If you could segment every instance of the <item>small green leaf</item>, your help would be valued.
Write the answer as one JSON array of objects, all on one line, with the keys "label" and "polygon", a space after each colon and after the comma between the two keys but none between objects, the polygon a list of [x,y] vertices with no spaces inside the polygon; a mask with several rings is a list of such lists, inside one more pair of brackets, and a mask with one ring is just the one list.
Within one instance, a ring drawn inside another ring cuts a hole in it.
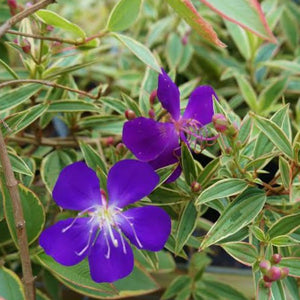
[{"label": "small green leaf", "polygon": [[290,158],[293,159],[293,151],[292,146],[286,135],[277,124],[276,124],[272,121],[264,118],[257,115],[252,116],[254,117],[256,124],[261,131],[266,135],[275,146],[276,147]]},{"label": "small green leaf", "polygon": [[166,49],[166,56],[168,63],[170,69],[175,68],[175,70],[178,66],[180,62],[181,58],[183,54],[183,45],[180,38],[177,34],[173,33],[171,33],[168,38],[167,40]]},{"label": "small green leaf", "polygon": [[18,173],[30,176],[33,176],[33,174],[30,169],[22,158],[16,154],[11,152],[8,152],[8,154],[12,167],[13,171],[17,172]]},{"label": "small green leaf", "polygon": [[268,66],[272,68],[277,68],[279,69],[288,71],[292,73],[292,74],[299,75],[300,73],[300,63],[296,62],[297,61],[279,60],[272,60],[264,63],[264,65]]},{"label": "small green leaf", "polygon": [[259,256],[254,246],[248,243],[244,242],[234,242],[230,243],[222,244],[221,247],[231,256],[236,260],[243,264],[250,266],[254,264],[257,260]]},{"label": "small green leaf", "polygon": [[22,283],[18,276],[12,271],[4,267],[0,267],[0,297],[3,297],[3,299],[10,300],[25,300],[25,296]]},{"label": "small green leaf", "polygon": [[243,97],[246,102],[252,111],[253,109],[254,113],[257,109],[257,96],[253,88],[246,78],[243,76],[239,74],[236,74],[235,78],[236,78],[238,84],[241,91]]},{"label": "small green leaf", "polygon": [[72,33],[76,36],[81,38],[84,39],[86,38],[86,35],[84,31],[77,25],[62,17],[56,13],[52,11],[43,9],[40,9],[40,10],[36,12],[36,14],[42,21],[48,25],[50,25],[63,29]]},{"label": "small green leaf", "polygon": [[289,234],[296,230],[300,225],[300,213],[296,213],[298,214],[294,214],[283,217],[276,221],[269,229],[267,233],[272,240],[275,237]]},{"label": "small green leaf", "polygon": [[75,100],[59,100],[51,102],[47,111],[48,112],[86,112],[84,111],[99,112],[100,108],[93,104],[85,101]]},{"label": "small green leaf", "polygon": [[176,235],[176,241],[175,252],[178,253],[180,252],[187,241],[193,232],[196,226],[197,222],[198,214],[196,210],[193,202],[188,202],[183,211],[178,224]]},{"label": "small green leaf", "polygon": [[160,73],[161,69],[155,58],[151,52],[150,50],[140,43],[135,40],[131,38],[121,34],[113,33],[112,35],[116,38],[125,46],[136,56],[144,63],[148,66],[152,68],[154,70]]},{"label": "small green leaf", "polygon": [[122,31],[128,28],[134,24],[139,14],[142,2],[141,0],[120,0],[114,7],[109,17],[106,28],[110,31]]},{"label": "small green leaf", "polygon": [[55,150],[45,157],[42,162],[40,171],[42,179],[46,186],[46,187],[51,195],[52,191],[55,184],[59,175],[63,168],[72,163],[72,160],[69,155],[65,152],[61,150]]},{"label": "small green leaf", "polygon": [[263,207],[265,203],[266,199],[265,193],[263,191],[256,188],[248,188],[232,202],[230,203],[214,225],[211,228],[207,234],[201,245],[201,248],[205,248],[221,240],[228,236],[232,235],[250,223],[259,213]]},{"label": "small green leaf", "polygon": [[214,175],[215,175],[218,170],[220,166],[220,160],[218,157],[207,164],[205,167],[200,173],[196,181],[200,183],[201,187],[205,187],[209,182]]},{"label": "small green leaf", "polygon": [[299,245],[299,241],[296,240],[291,238],[290,236],[286,235],[281,235],[283,236],[279,236],[275,237],[270,241],[273,246],[280,247],[287,247],[295,245]]},{"label": "small green leaf", "polygon": [[284,159],[284,158],[280,156],[279,159],[279,166],[280,174],[282,181],[283,184],[286,189],[289,190],[291,181],[290,172],[290,167],[288,161]]},{"label": "small green leaf", "polygon": [[241,126],[239,130],[237,139],[243,144],[245,144],[248,140],[250,137],[252,130],[252,120],[249,116],[248,113],[244,118],[241,124]]},{"label": "small green leaf", "polygon": [[197,173],[196,169],[195,162],[191,153],[188,147],[185,143],[182,143],[181,149],[182,153],[181,158],[181,162],[184,176],[187,184],[190,185],[197,177]]},{"label": "small green leaf", "polygon": [[170,283],[170,284],[164,293],[161,299],[163,300],[168,299],[174,299],[173,297],[177,295],[179,292],[188,287],[192,284],[192,278],[186,275],[182,275],[177,277]]},{"label": "small green leaf", "polygon": [[[18,188],[25,221],[25,226],[27,234],[28,242],[30,244],[36,240],[40,234],[44,226],[45,220],[45,214],[43,206],[38,197],[29,189],[23,185],[19,183]],[[8,227],[12,237],[17,247],[18,246],[16,228],[13,211],[14,210],[10,196],[8,190],[4,184],[2,187],[2,193],[4,201],[4,209]]]},{"label": "small green leaf", "polygon": [[245,190],[248,185],[244,180],[232,178],[228,178],[230,179],[224,179],[217,182],[206,189],[200,194],[195,204],[198,205],[217,199],[218,199],[235,195],[240,193],[244,190]]},{"label": "small green leaf", "polygon": [[251,230],[257,240],[258,239],[260,241],[266,241],[266,238],[264,233],[260,228],[256,226],[252,226],[251,229]]},{"label": "small green leaf", "polygon": [[37,93],[41,88],[42,86],[39,84],[27,84],[29,85],[24,85],[18,88],[13,89],[8,91],[8,92],[1,93],[0,98],[0,112],[8,110],[13,108],[19,105],[27,100],[33,95]]},{"label": "small green leaf", "polygon": [[0,65],[2,65],[11,75],[14,79],[19,79],[19,77],[12,68],[1,59],[0,60]]}]

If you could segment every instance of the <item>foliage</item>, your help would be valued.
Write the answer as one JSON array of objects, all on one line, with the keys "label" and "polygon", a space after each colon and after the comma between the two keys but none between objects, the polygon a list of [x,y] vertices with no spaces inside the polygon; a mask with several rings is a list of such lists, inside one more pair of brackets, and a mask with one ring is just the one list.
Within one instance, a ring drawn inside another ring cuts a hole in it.
[{"label": "foliage", "polygon": [[[149,0],[59,1],[24,17],[0,38],[0,125],[18,188],[28,238],[29,252],[37,287],[37,299],[65,299],[71,291],[83,297],[117,299],[152,293],[166,299],[247,299],[255,297],[259,299],[299,299],[298,282],[294,279],[300,276],[299,258],[300,226],[299,209],[300,133],[300,53],[299,42],[300,8],[298,1],[270,0],[209,1],[187,0],[165,1]],[[190,93],[199,85],[211,85],[219,98],[214,100],[214,113],[224,116],[209,124],[204,131],[213,140],[204,140],[192,148],[182,142],[180,164],[182,168],[182,175],[174,182],[166,183],[177,165],[169,165],[155,171],[161,179],[153,192],[133,206],[158,206],[165,210],[172,219],[172,231],[163,251],[155,252],[145,251],[132,246],[135,259],[134,270],[130,275],[111,284],[94,282],[90,276],[87,260],[66,268],[46,254],[39,245],[39,237],[42,231],[60,220],[75,217],[76,212],[60,209],[52,199],[52,190],[62,169],[75,162],[84,160],[100,179],[101,189],[106,190],[107,173],[120,160],[136,158],[122,143],[123,124],[130,118],[142,117],[165,121],[166,113],[155,94],[161,69],[165,69],[180,90],[180,108],[184,113]],[[19,256],[19,228],[14,216],[13,201],[3,165],[1,169],[0,222],[0,296],[8,300],[25,299],[26,285],[20,279],[24,274]],[[222,249],[236,261],[252,270],[253,278],[248,278],[249,285],[256,288],[248,293],[238,284],[241,276],[237,280],[221,280],[208,269],[216,249]],[[0,1],[0,20],[1,24],[17,13],[32,8],[23,1]],[[282,256],[279,262],[274,262],[274,253]],[[220,216],[216,221],[209,218],[211,214]],[[275,271],[281,272],[277,279]]]}]

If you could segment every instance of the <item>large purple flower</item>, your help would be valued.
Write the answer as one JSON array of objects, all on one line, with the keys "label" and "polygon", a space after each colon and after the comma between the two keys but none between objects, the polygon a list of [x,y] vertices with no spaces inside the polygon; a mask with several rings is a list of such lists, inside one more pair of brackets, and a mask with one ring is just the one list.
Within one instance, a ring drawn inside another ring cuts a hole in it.
[{"label": "large purple flower", "polygon": [[77,217],[60,221],[43,231],[40,237],[40,244],[48,255],[52,256],[60,264],[68,266],[75,265],[88,256],[91,276],[95,282],[113,282],[130,274],[133,269],[134,261],[132,250],[128,243],[127,239],[138,248],[153,251],[158,251],[162,249],[169,236],[171,228],[171,222],[167,213],[161,208],[149,206],[131,208],[127,210],[122,210],[125,206],[133,203],[148,195],[155,187],[159,181],[159,177],[148,163],[135,160],[124,160],[115,164],[109,171],[107,181],[107,187],[109,202],[100,190],[99,180],[95,172],[82,162],[73,163],[62,170],[53,190],[53,197],[57,204],[66,209],[80,211]]},{"label": "large purple flower", "polygon": [[[199,86],[191,93],[188,104],[182,116],[180,113],[180,95],[179,90],[175,83],[170,79],[166,72],[162,68],[162,73],[159,75],[158,84],[157,96],[162,105],[169,113],[171,118],[166,122],[158,122],[152,119],[141,117],[131,120],[125,123],[123,129],[123,142],[131,151],[136,157],[142,161],[146,161],[156,169],[178,162],[180,155],[180,141],[182,141],[190,147],[199,141],[210,140],[204,133],[203,126],[211,122],[214,113],[213,108],[213,97],[217,97],[212,87],[208,86]],[[181,169],[179,165],[168,181],[174,180],[181,174]]]}]

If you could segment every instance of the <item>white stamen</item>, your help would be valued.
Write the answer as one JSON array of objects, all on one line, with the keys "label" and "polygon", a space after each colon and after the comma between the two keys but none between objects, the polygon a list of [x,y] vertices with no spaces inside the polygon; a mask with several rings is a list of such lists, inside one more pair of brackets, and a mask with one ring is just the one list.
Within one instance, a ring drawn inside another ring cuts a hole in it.
[{"label": "white stamen", "polygon": [[92,227],[89,231],[89,236],[87,244],[80,252],[76,252],[77,255],[80,256],[89,248],[91,240],[93,234],[93,230]]},{"label": "white stamen", "polygon": [[133,219],[133,217],[127,217],[122,214],[119,214],[127,221],[131,228],[135,239],[137,243],[140,248],[143,248],[143,246],[140,241],[135,230],[134,225],[134,224],[130,222],[130,219]]},{"label": "white stamen", "polygon": [[108,251],[107,249],[107,254],[105,256],[106,259],[109,259],[110,257],[110,246],[107,236],[107,234],[104,230],[104,237],[107,245]]}]

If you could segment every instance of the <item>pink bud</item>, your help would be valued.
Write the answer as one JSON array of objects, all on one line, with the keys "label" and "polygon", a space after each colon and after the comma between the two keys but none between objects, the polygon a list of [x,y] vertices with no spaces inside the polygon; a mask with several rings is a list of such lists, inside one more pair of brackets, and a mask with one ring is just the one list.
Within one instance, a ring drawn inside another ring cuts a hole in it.
[{"label": "pink bud", "polygon": [[[13,41],[14,44],[18,45],[18,39],[16,37]],[[0,300],[1,300],[1,299],[0,298]]]},{"label": "pink bud", "polygon": [[129,109],[130,110],[126,110],[125,112],[125,116],[127,120],[131,120],[136,118],[136,115],[134,111]]},{"label": "pink bud", "polygon": [[51,25],[47,25],[46,30],[50,32],[54,30],[54,26]]},{"label": "pink bud", "polygon": [[127,148],[126,147],[123,143],[119,143],[116,147],[116,152],[118,155],[122,155],[126,152]]},{"label": "pink bud", "polygon": [[261,271],[263,274],[267,274],[271,267],[271,265],[270,261],[266,260],[264,260],[260,262],[259,267]]},{"label": "pink bud", "polygon": [[212,118],[212,121],[216,130],[219,132],[223,132],[227,130],[228,128],[228,122],[225,116],[222,114],[216,113],[218,114],[214,114]]},{"label": "pink bud", "polygon": [[264,286],[269,289],[271,288],[272,284],[272,282],[264,282]]},{"label": "pink bud", "polygon": [[271,258],[271,263],[273,264],[277,264],[281,261],[282,257],[279,253],[275,253],[277,254],[273,254]]},{"label": "pink bud", "polygon": [[201,190],[201,186],[200,183],[196,182],[198,181],[193,181],[191,184],[191,190],[194,192],[199,192]]},{"label": "pink bud", "polygon": [[270,279],[272,281],[276,281],[280,279],[281,275],[281,269],[279,267],[273,266],[272,266],[268,272],[267,275]]},{"label": "pink bud", "polygon": [[281,269],[281,275],[280,279],[283,279],[287,277],[289,273],[289,268],[285,267],[284,267],[282,268]]},{"label": "pink bud", "polygon": [[31,49],[31,45],[27,39],[23,39],[21,43],[21,47],[24,53],[28,53],[26,54],[30,53]]},{"label": "pink bud", "polygon": [[114,144],[114,138],[110,136],[111,137],[107,137],[102,139],[104,147],[105,146],[110,146]]},{"label": "pink bud", "polygon": [[157,96],[157,90],[156,89],[152,91],[150,95],[149,100],[151,107],[153,105]]},{"label": "pink bud", "polygon": [[152,109],[151,108],[148,112],[149,117],[153,119],[155,118],[155,111]]},{"label": "pink bud", "polygon": [[10,11],[10,13],[13,17],[17,12],[18,5],[16,0],[7,0],[7,4],[8,4]]},{"label": "pink bud", "polygon": [[263,278],[264,282],[271,283],[272,283],[273,280],[269,277],[266,275],[264,275]]}]

